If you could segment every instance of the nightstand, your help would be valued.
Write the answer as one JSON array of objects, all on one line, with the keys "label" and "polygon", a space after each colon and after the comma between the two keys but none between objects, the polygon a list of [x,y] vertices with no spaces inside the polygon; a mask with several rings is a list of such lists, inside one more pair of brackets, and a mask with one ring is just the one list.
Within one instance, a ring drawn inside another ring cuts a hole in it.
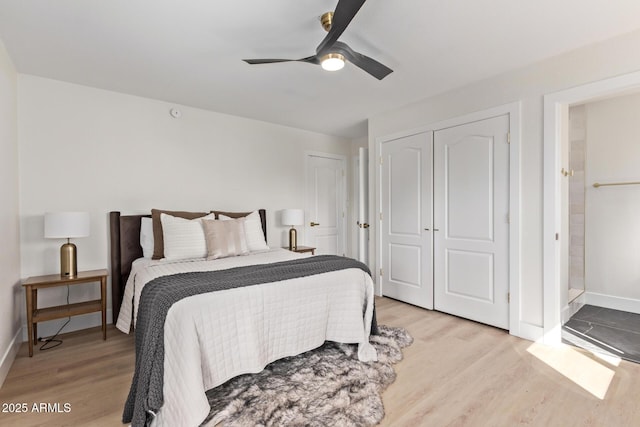
[{"label": "nightstand", "polygon": [[[79,272],[74,278],[63,277],[59,274],[30,277],[21,284],[25,287],[29,344],[29,356],[32,357],[34,343],[37,339],[37,323],[40,322],[95,312],[102,312],[102,330],[103,340],[106,340],[106,285],[108,273],[106,269]],[[37,308],[37,293],[39,289],[100,282],[101,299],[43,308]]]},{"label": "nightstand", "polygon": [[[296,249],[292,249],[293,252],[302,253],[312,252],[310,253],[315,256],[315,252],[316,248],[314,247],[301,246],[297,246],[297,248]],[[283,247],[288,250],[289,250],[289,247]]]}]

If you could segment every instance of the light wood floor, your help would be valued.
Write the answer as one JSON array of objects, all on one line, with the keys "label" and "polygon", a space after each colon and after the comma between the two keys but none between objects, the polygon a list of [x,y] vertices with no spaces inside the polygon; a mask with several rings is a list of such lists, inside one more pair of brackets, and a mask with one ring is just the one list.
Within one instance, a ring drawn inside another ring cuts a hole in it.
[{"label": "light wood floor", "polygon": [[[383,394],[386,416],[381,426],[585,426],[628,427],[640,425],[640,365],[622,361],[617,365],[568,346],[551,348],[513,337],[500,330],[444,314],[421,309],[386,298],[378,298],[376,303],[379,323],[405,327],[416,340],[404,353],[406,358],[396,366],[397,379]],[[0,414],[0,426],[120,426],[120,416],[130,383],[134,361],[133,338],[109,327],[107,342],[101,340],[99,328],[65,335],[62,347],[42,352],[35,350],[33,358],[28,358],[25,343],[0,391],[0,403],[28,403],[28,414]],[[41,403],[71,404],[70,413],[31,413],[32,404]]]}]

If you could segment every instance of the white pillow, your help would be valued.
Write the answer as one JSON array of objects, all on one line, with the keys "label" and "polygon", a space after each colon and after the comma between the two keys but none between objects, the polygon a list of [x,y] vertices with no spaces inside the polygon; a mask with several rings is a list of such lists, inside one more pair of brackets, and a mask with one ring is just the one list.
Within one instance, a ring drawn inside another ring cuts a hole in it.
[{"label": "white pillow", "polygon": [[[261,220],[258,211],[255,211],[245,217],[245,231],[248,250],[252,252],[259,251],[268,250],[269,248],[265,240],[264,233],[262,229]],[[218,219],[225,220],[229,220],[233,218],[220,214]]]},{"label": "white pillow", "polygon": [[144,258],[152,258],[153,253],[154,249],[154,240],[152,223],[152,219],[149,217],[142,217],[140,233],[140,244],[142,248]]},{"label": "white pillow", "polygon": [[201,220],[206,219],[215,219],[215,214],[210,214],[201,218],[190,220],[161,213],[161,220],[163,232],[164,244],[164,255],[166,260],[173,260],[195,258],[203,258],[207,256],[207,250],[204,232]]}]

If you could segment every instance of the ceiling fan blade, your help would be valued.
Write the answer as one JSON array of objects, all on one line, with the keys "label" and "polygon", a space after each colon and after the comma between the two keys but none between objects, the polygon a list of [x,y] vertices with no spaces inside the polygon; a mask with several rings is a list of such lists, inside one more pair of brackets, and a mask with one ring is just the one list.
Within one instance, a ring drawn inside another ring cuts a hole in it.
[{"label": "ceiling fan blade", "polygon": [[278,63],[287,62],[304,62],[314,64],[319,64],[319,60],[315,55],[304,58],[298,59],[244,59],[243,61],[247,63],[252,65],[261,64]]},{"label": "ceiling fan blade", "polygon": [[366,0],[339,0],[333,15],[331,27],[328,33],[319,45],[316,50],[318,54],[333,45],[339,38],[355,16]]},{"label": "ceiling fan blade", "polygon": [[347,60],[368,73],[379,80],[381,80],[394,71],[383,64],[369,57],[359,53],[350,48],[346,43],[340,42],[335,42],[331,50],[333,52],[341,53]]}]

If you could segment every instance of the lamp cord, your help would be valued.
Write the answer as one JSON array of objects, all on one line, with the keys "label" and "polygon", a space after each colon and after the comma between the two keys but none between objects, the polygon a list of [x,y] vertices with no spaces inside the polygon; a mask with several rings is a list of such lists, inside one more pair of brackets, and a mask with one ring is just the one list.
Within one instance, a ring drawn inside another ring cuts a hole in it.
[{"label": "lamp cord", "polygon": [[[58,330],[54,335],[49,338],[43,338],[39,337],[38,340],[43,343],[39,349],[41,351],[48,350],[56,347],[62,344],[64,342],[60,339],[56,339],[56,338],[62,330],[70,321],[71,317],[68,317],[66,321]],[[68,306],[69,304],[69,298],[70,288],[67,284],[67,295],[66,300]]]}]

